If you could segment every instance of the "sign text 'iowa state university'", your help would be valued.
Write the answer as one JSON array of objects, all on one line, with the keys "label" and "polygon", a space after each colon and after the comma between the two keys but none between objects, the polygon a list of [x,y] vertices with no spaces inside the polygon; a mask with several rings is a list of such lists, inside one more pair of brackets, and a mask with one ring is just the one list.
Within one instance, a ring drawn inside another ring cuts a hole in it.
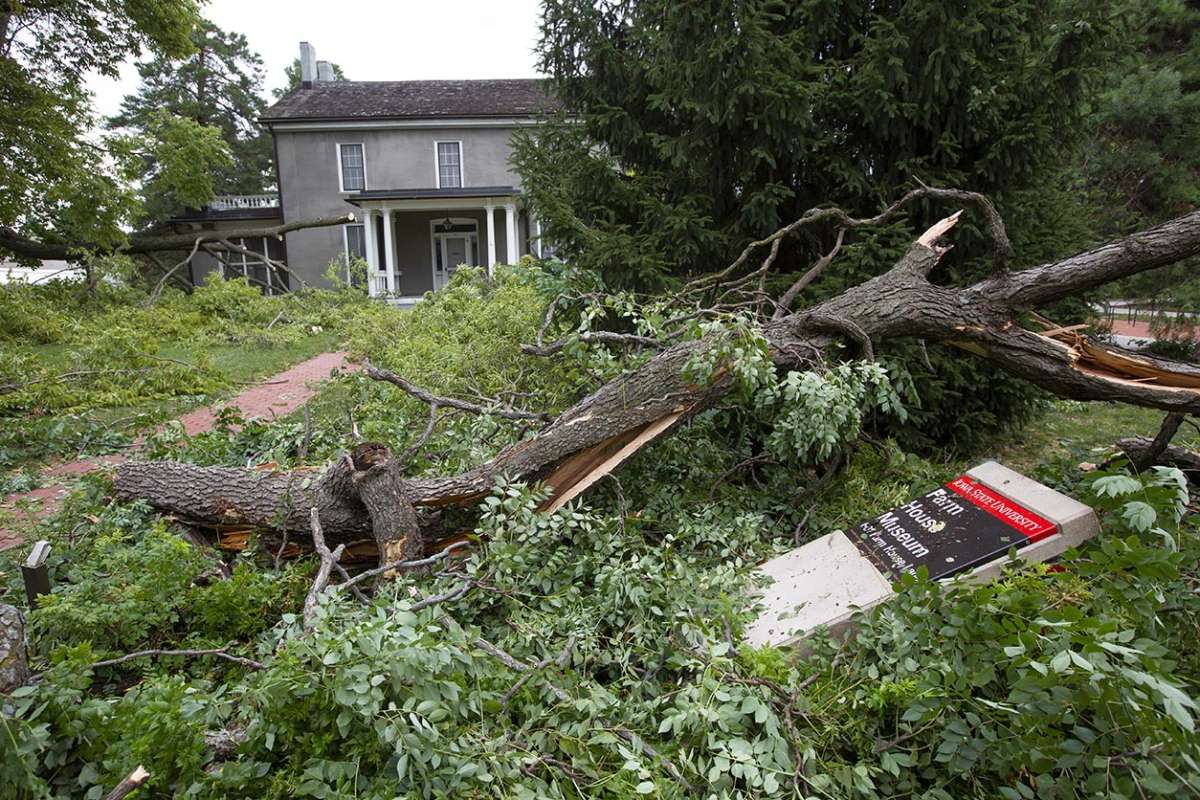
[{"label": "sign text 'iowa state university'", "polygon": [[967,476],[963,475],[923,496],[851,528],[850,536],[861,552],[885,574],[895,579],[904,573],[915,573],[920,566],[925,566],[931,579],[946,577],[990,560],[1012,548],[1019,548],[1055,533],[1056,525]]}]

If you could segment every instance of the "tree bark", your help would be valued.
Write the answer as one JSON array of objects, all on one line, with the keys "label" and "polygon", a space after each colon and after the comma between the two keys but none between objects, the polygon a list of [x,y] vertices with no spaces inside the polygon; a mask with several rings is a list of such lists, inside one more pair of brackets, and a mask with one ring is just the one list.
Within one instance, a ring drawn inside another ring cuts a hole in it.
[{"label": "tree bark", "polygon": [[[684,366],[693,355],[715,348],[719,342],[713,336],[669,346],[640,367],[614,379],[561,414],[538,434],[505,449],[489,462],[459,475],[405,478],[387,453],[366,469],[347,458],[317,477],[310,473],[269,473],[168,463],[127,463],[117,467],[116,492],[126,499],[144,498],[161,510],[210,525],[230,519],[277,530],[281,518],[291,531],[305,532],[304,508],[317,506],[326,535],[336,539],[375,537],[378,542],[403,541],[402,549],[411,547],[410,539],[396,537],[414,523],[407,508],[474,504],[501,476],[543,480],[553,492],[547,507],[556,507],[616,467],[639,448],[728,393],[732,381],[724,369],[710,385],[695,385],[684,378]],[[1200,370],[1187,365],[1125,353],[1066,334],[1042,335],[1018,326],[1017,315],[1035,305],[1200,253],[1200,211],[1061,261],[1015,272],[1002,272],[968,287],[935,286],[926,278],[944,251],[935,241],[958,220],[956,215],[929,229],[891,270],[813,307],[767,323],[763,329],[773,358],[781,367],[813,367],[844,336],[870,354],[871,342],[910,337],[954,345],[1065,398],[1124,402],[1176,412],[1200,413]],[[303,502],[293,501],[297,492],[305,493]]]}]

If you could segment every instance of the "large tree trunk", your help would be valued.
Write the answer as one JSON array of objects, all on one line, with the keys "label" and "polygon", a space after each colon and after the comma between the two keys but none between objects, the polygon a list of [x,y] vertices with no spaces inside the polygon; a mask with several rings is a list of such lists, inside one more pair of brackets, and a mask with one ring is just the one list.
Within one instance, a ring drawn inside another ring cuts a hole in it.
[{"label": "large tree trunk", "polygon": [[[230,523],[307,533],[307,508],[317,506],[326,536],[333,542],[375,536],[384,555],[411,551],[413,516],[403,506],[428,507],[472,504],[491,489],[498,475],[544,480],[553,492],[548,509],[568,501],[680,420],[707,407],[730,390],[730,377],[721,373],[711,385],[699,386],[684,380],[684,365],[693,354],[716,346],[712,337],[681,343],[663,351],[641,367],[621,375],[569,408],[538,434],[507,448],[486,464],[453,476],[406,478],[386,454],[369,468],[388,475],[385,495],[364,491],[364,468],[349,459],[335,464],[319,477],[310,472],[270,473],[169,463],[126,463],[117,468],[115,486],[120,497],[146,499],[159,509],[202,524]],[[1200,369],[1103,347],[1069,332],[1035,333],[1017,324],[1018,313],[1086,289],[1200,253],[1200,211],[1059,262],[1016,272],[1004,271],[968,287],[937,286],[926,278],[944,251],[935,242],[957,219],[957,215],[931,228],[890,271],[809,309],[768,323],[764,330],[774,361],[788,367],[811,367],[843,337],[869,352],[870,342],[909,337],[955,345],[1063,397],[1085,400],[1114,400],[1177,412],[1200,413]],[[368,368],[374,377],[386,377],[384,371]],[[398,507],[390,517],[383,509],[390,504]]]}]

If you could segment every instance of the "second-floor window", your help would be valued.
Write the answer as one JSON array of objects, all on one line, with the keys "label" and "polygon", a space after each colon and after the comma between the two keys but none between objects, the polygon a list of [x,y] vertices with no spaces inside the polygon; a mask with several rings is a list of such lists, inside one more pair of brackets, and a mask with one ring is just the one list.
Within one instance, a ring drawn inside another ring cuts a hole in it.
[{"label": "second-floor window", "polygon": [[363,145],[356,142],[356,144],[339,144],[339,172],[342,192],[366,190],[365,163]]},{"label": "second-floor window", "polygon": [[457,188],[463,186],[462,173],[461,142],[455,141],[436,142],[438,175],[438,188]]}]

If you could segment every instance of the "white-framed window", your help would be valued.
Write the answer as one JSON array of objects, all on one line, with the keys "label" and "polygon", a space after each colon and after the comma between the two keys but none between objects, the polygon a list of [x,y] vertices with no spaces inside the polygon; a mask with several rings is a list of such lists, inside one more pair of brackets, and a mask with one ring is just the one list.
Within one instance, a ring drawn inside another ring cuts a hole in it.
[{"label": "white-framed window", "polygon": [[462,141],[439,141],[435,142],[438,188],[458,188],[463,186]]},{"label": "white-framed window", "polygon": [[359,191],[365,190],[367,185],[366,181],[365,158],[363,144],[359,143],[339,143],[337,147],[340,190],[344,192]]}]

